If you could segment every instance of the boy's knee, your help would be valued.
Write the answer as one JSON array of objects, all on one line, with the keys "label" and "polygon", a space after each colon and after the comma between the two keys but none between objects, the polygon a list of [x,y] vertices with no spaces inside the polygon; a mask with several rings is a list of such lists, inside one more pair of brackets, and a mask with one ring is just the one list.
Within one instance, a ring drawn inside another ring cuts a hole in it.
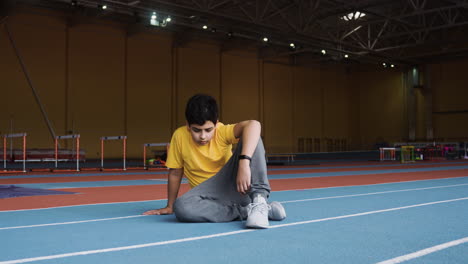
[{"label": "boy's knee", "polygon": [[185,222],[193,222],[193,218],[191,212],[191,206],[186,203],[184,197],[179,197],[175,202],[173,206],[173,211],[178,221]]}]

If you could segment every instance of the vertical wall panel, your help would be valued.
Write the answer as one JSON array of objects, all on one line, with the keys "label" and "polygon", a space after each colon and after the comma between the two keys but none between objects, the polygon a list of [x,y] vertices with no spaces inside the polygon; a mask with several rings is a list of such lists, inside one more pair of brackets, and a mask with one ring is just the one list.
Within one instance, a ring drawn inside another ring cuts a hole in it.
[{"label": "vertical wall panel", "polygon": [[[124,78],[125,74],[124,59],[125,33],[121,30],[103,26],[93,25],[79,25],[70,29],[70,68],[70,113],[72,118],[70,129],[81,134],[82,142],[86,149],[88,158],[98,158],[100,152],[99,137],[104,136],[115,136],[124,134]],[[121,142],[106,142],[106,157],[116,158],[121,156]]]},{"label": "vertical wall panel", "polygon": [[[468,77],[465,70],[468,65],[468,60],[460,60],[462,61],[448,62],[433,66],[430,75],[432,73],[433,109],[437,114],[433,114],[434,122],[434,137],[439,139],[454,140],[468,140],[468,99],[468,91],[467,87],[468,81]],[[442,112],[459,111],[458,113],[444,113]]]},{"label": "vertical wall panel", "polygon": [[378,138],[382,138],[388,142],[394,142],[403,140],[402,132],[406,121],[405,114],[404,91],[402,83],[402,72],[377,70],[375,71],[369,71],[361,73],[353,73],[359,75],[358,84],[360,88],[360,101],[355,103],[360,103],[360,121],[361,141],[364,147],[372,147]]},{"label": "vertical wall panel", "polygon": [[329,69],[323,69],[321,72],[321,84],[324,88],[323,94],[324,112],[323,137],[330,138],[342,138],[347,136],[349,127],[348,123],[349,119],[348,112],[349,114],[348,104],[349,102],[347,76],[343,70],[337,67]]},{"label": "vertical wall panel", "polygon": [[264,112],[265,142],[267,152],[276,153],[292,152],[294,147],[293,136],[293,111],[292,74],[291,67],[283,65],[266,63],[264,66],[264,95],[265,101]]},{"label": "vertical wall panel", "polygon": [[223,54],[222,59],[222,96],[221,100],[222,110],[222,121],[225,123],[234,123],[245,120],[259,120],[259,93],[258,80],[259,76],[258,71],[258,60],[253,56],[248,57],[248,55],[243,56]]},{"label": "vertical wall panel", "polygon": [[293,77],[294,81],[294,111],[295,121],[294,123],[296,134],[294,141],[297,146],[298,138],[318,138],[322,137],[322,89],[320,68],[312,68],[294,67],[294,73]]},{"label": "vertical wall panel", "polygon": [[220,57],[219,48],[213,45],[205,45],[192,43],[190,47],[184,47],[178,48],[177,96],[177,111],[176,122],[177,126],[185,125],[185,115],[184,113],[187,100],[193,95],[197,93],[203,93],[211,95],[219,102],[220,96]]},{"label": "vertical wall panel", "polygon": [[127,62],[127,114],[128,146],[129,156],[136,157],[142,155],[142,144],[147,143],[154,143],[169,142],[172,133],[171,128],[172,66],[172,58],[171,54],[172,48],[171,36],[160,36],[153,34],[139,34],[129,37],[128,41]]},{"label": "vertical wall panel", "polygon": [[416,109],[416,141],[425,141],[426,137],[425,116],[425,93],[424,88],[417,88],[419,89],[415,89]]}]

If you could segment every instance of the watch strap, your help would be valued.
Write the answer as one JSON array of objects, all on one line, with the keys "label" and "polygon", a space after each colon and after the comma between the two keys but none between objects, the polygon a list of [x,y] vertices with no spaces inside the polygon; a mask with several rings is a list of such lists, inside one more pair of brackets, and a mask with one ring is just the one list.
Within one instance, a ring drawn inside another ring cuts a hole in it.
[{"label": "watch strap", "polygon": [[252,159],[250,156],[246,155],[239,155],[238,159],[241,160],[242,159],[246,159],[250,161],[251,163]]}]

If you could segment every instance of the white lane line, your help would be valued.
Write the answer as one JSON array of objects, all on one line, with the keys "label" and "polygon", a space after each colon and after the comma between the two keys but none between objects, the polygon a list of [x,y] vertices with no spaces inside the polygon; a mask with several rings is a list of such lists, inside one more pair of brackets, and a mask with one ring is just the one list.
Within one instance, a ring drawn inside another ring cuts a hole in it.
[{"label": "white lane line", "polygon": [[270,226],[270,228],[277,228],[282,227],[299,225],[311,223],[321,222],[325,221],[341,219],[359,216],[361,216],[379,213],[388,212],[406,209],[418,207],[438,204],[445,203],[453,202],[457,201],[468,200],[468,197],[462,197],[464,198],[460,198],[440,201],[425,203],[413,205],[398,207],[386,209],[372,211],[353,214],[333,217],[304,221],[292,223]]},{"label": "white lane line", "polygon": [[39,227],[50,226],[63,225],[74,224],[83,223],[94,222],[105,221],[123,219],[133,218],[147,216],[145,215],[133,215],[129,216],[117,217],[109,218],[95,219],[78,221],[62,222],[55,223],[41,224],[31,225],[19,226],[5,227],[1,227],[0,230],[18,229],[25,228]]},{"label": "white lane line", "polygon": [[42,208],[26,209],[22,209],[10,210],[0,211],[0,213],[17,212],[28,211],[43,210],[47,210],[61,208],[68,208],[75,207],[90,206],[109,205],[121,204],[136,203],[154,202],[159,201],[165,201],[168,199],[158,199],[154,200],[140,200],[136,201],[116,202],[101,203],[85,204],[74,205],[62,206],[50,207]]},{"label": "white lane line", "polygon": [[181,239],[171,240],[151,243],[134,245],[121,247],[110,248],[94,250],[76,252],[61,254],[45,256],[30,258],[20,259],[0,262],[0,264],[9,264],[24,263],[44,260],[48,260],[75,256],[95,254],[119,251],[135,249],[156,246],[172,244],[192,241],[227,236],[254,231],[254,229],[246,229],[235,231],[202,236],[185,238]]},{"label": "white lane line", "polygon": [[[307,199],[286,201],[280,202],[283,204],[287,203],[304,202],[320,200],[333,199],[364,196],[373,195],[402,192],[423,190],[443,188],[447,188],[463,186],[467,186],[468,184],[449,185],[432,187],[418,188],[408,189],[389,191],[368,193],[348,195],[338,196],[324,197]],[[132,216],[127,216],[111,218],[94,219],[88,220],[77,221],[54,223],[44,224],[30,225],[20,226],[4,227],[0,227],[0,230],[17,229],[22,228],[26,228],[46,226],[61,225],[82,223],[103,221],[121,219],[138,217],[142,215],[134,215]]]},{"label": "white lane line", "polygon": [[465,237],[460,239],[448,242],[431,247],[424,249],[405,255],[401,256],[391,259],[376,263],[377,264],[394,264],[401,263],[406,261],[424,256],[444,249],[462,244],[468,242],[468,237]]},{"label": "white lane line", "polygon": [[426,190],[443,188],[447,188],[463,186],[468,186],[468,182],[467,184],[460,184],[450,185],[440,186],[430,187],[418,188],[406,189],[387,191],[378,192],[366,193],[350,195],[335,196],[323,197],[307,199],[296,200],[286,201],[281,202],[282,204],[299,202],[312,201],[320,200],[333,199],[343,198],[354,197],[365,196],[383,194],[393,193],[404,192],[415,191]]},{"label": "white lane line", "polygon": [[[244,229],[242,230],[234,231],[202,236],[184,238],[180,239],[170,240],[151,243],[133,245],[120,247],[108,248],[94,250],[82,251],[60,254],[28,258],[4,261],[1,261],[0,264],[9,264],[24,263],[45,260],[57,259],[76,256],[104,253],[150,247],[164,245],[194,241],[219,237],[228,236],[249,232],[258,231],[257,229]],[[412,205],[406,206],[373,211],[364,212],[360,213],[326,218],[307,221],[271,226],[270,229],[284,227],[320,222],[354,217],[374,214],[393,211],[438,204],[447,203],[465,200],[468,200],[468,197],[461,197],[463,198],[452,199]]]},{"label": "white lane line", "polygon": [[298,191],[319,190],[327,189],[342,188],[348,188],[359,187],[368,186],[389,185],[401,184],[410,183],[423,182],[436,181],[453,180],[457,180],[465,178],[467,178],[468,176],[457,176],[453,177],[443,178],[431,179],[415,180],[395,181],[380,183],[367,184],[351,185],[336,186],[326,187],[315,188],[299,189],[293,189],[278,191],[274,191],[277,192],[283,192]]}]

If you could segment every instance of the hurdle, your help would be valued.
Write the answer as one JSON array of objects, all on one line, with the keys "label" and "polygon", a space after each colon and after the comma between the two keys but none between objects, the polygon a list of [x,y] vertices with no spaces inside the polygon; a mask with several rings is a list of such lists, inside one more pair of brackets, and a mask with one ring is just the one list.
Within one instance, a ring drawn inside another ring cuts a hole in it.
[{"label": "hurdle", "polygon": [[143,166],[145,170],[149,168],[146,166],[147,148],[148,147],[166,147],[166,150],[168,153],[169,149],[169,143],[147,143],[143,144]]},{"label": "hurdle", "polygon": [[54,154],[55,160],[55,168],[58,169],[58,145],[59,140],[66,139],[75,139],[76,153],[76,171],[80,171],[79,163],[80,155],[80,135],[78,134],[73,134],[71,135],[56,136],[55,139],[55,156]]},{"label": "hurdle", "polygon": [[294,157],[297,155],[293,154],[265,154],[266,162],[269,162],[271,158],[284,158],[286,159],[288,164],[294,162]]},{"label": "hurdle", "polygon": [[380,161],[394,161],[396,160],[396,156],[395,154],[396,152],[396,148],[382,147],[384,148],[379,148],[380,152]]},{"label": "hurdle", "polygon": [[[23,171],[21,172],[26,172],[26,139],[27,133],[17,133],[15,134],[6,134],[2,136],[3,138],[3,155],[4,167],[4,171],[7,171],[7,161],[6,163],[7,157],[7,138],[17,138],[22,137],[22,146],[23,152],[22,150],[23,162]],[[13,162],[13,155],[11,158]]]},{"label": "hurdle", "polygon": [[104,141],[113,140],[122,140],[123,142],[123,170],[126,171],[126,151],[127,145],[126,147],[127,136],[106,136],[100,138],[101,142],[101,171],[104,170]]},{"label": "hurdle", "polygon": [[401,146],[401,163],[404,163],[415,162],[414,146]]}]

